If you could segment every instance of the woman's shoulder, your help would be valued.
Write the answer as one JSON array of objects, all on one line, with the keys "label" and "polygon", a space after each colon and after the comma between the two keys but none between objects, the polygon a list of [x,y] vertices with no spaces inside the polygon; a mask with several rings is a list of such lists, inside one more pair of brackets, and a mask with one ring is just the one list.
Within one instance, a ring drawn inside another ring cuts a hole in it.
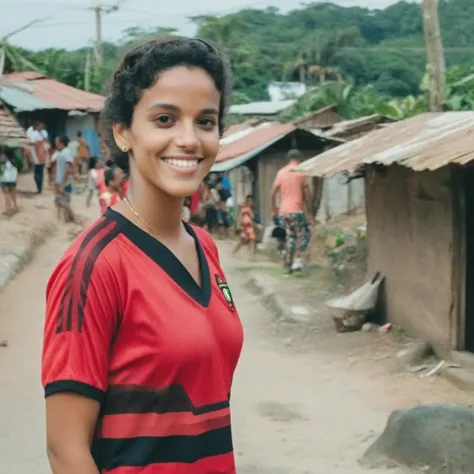
[{"label": "woman's shoulder", "polygon": [[103,216],[93,223],[77,236],[63,254],[53,274],[62,274],[70,272],[72,277],[86,276],[92,278],[98,275],[102,278],[114,278],[115,257],[121,254],[117,250],[117,239],[121,230],[120,224]]}]

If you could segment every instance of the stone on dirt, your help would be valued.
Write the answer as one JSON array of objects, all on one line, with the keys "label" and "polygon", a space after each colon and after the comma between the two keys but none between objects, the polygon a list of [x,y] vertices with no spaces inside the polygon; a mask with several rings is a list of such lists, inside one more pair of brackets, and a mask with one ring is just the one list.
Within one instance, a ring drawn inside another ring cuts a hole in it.
[{"label": "stone on dirt", "polygon": [[433,474],[447,473],[452,474],[472,474],[474,463],[474,409],[469,407],[437,404],[439,405],[422,405],[406,409],[396,410],[390,414],[386,427],[383,433],[368,449],[360,460],[361,464],[369,468],[404,466]]},{"label": "stone on dirt", "polygon": [[290,319],[296,322],[307,322],[310,320],[311,314],[309,310],[306,307],[302,306],[291,306],[289,314]]},{"label": "stone on dirt", "polygon": [[370,322],[366,322],[368,323],[364,323],[361,329],[364,332],[371,332],[375,330],[376,329],[376,325]]}]

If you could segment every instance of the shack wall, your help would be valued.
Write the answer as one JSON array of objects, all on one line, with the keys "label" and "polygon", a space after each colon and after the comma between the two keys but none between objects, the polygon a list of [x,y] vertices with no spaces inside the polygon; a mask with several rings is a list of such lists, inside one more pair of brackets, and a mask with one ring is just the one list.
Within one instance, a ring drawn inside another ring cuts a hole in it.
[{"label": "shack wall", "polygon": [[370,275],[379,270],[386,278],[382,296],[382,308],[388,321],[404,327],[415,335],[436,345],[446,348],[450,346],[450,315],[453,302],[452,284],[453,218],[449,168],[431,172],[418,172],[396,165],[381,168],[369,167],[366,174],[365,184],[368,242],[369,246],[368,267]]}]

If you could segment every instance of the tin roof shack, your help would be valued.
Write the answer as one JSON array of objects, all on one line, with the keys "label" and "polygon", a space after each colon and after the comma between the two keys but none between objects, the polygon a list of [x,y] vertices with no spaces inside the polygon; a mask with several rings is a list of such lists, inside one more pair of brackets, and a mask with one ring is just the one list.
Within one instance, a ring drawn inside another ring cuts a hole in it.
[{"label": "tin roof shack", "polygon": [[322,108],[299,117],[291,122],[295,126],[303,129],[323,132],[334,126],[334,125],[343,121],[343,117],[339,115],[337,105],[334,104],[329,106]]},{"label": "tin roof shack", "polygon": [[297,170],[311,176],[327,177],[340,172],[365,175],[366,208],[369,255],[368,266],[369,274],[379,270],[386,278],[381,305],[382,312],[388,320],[409,330],[419,337],[432,343],[438,351],[453,350],[474,350],[474,112],[448,112],[423,114],[391,125],[315,157],[301,164]]},{"label": "tin roof shack", "polygon": [[103,96],[80,90],[57,81],[37,72],[21,72],[3,75],[0,79],[0,98],[14,112],[22,126],[26,128],[35,120],[42,120],[46,125],[51,139],[60,134],[67,134],[72,140],[76,135],[78,131],[83,131],[85,139],[91,147],[94,153],[99,153],[99,147],[97,134],[98,130],[99,114],[103,107],[105,100]]},{"label": "tin roof shack", "polygon": [[[212,172],[230,172],[230,177],[233,184],[233,194],[237,204],[242,202],[246,194],[250,192],[255,196],[256,208],[262,224],[267,225],[271,223],[269,198],[270,190],[277,173],[287,162],[287,154],[290,149],[297,148],[302,152],[303,156],[308,157],[320,152],[329,147],[340,145],[340,141],[327,138],[298,128],[291,124],[262,123],[262,125],[244,130],[221,140],[221,148]],[[247,172],[240,169],[245,167],[251,172],[252,180]],[[320,180],[315,180],[314,186],[317,186]]]},{"label": "tin roof shack", "polygon": [[0,101],[0,146],[6,146],[10,148],[21,148],[28,145],[28,140],[25,132],[9,109]]},{"label": "tin roof shack", "polygon": [[340,121],[331,125],[332,126],[325,131],[327,135],[334,138],[339,138],[350,141],[360,137],[370,132],[384,127],[394,122],[395,120],[380,114],[372,114],[372,115],[360,117],[356,119]]}]

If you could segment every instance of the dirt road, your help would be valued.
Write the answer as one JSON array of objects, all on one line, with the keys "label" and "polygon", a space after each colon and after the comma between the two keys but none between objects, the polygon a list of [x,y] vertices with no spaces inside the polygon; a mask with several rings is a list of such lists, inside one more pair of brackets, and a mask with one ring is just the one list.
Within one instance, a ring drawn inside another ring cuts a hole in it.
[{"label": "dirt road", "polygon": [[[269,326],[270,317],[256,298],[243,287],[242,275],[233,271],[223,251],[224,265],[229,268],[229,280],[245,326],[246,344],[236,376],[233,393],[234,435],[239,474],[357,474],[366,472],[355,463],[366,446],[383,427],[389,410],[401,405],[432,400],[433,384],[414,384],[392,374],[379,374],[371,380],[371,371],[354,368],[348,363],[314,351],[300,353],[288,350],[279,338],[272,335]],[[39,376],[45,285],[52,268],[69,242],[64,235],[57,235],[39,250],[35,259],[0,295],[0,339],[8,340],[8,347],[0,349],[0,458],[3,472],[10,474],[50,474],[45,455],[44,416],[43,396]],[[442,399],[465,396],[443,384]]]}]

